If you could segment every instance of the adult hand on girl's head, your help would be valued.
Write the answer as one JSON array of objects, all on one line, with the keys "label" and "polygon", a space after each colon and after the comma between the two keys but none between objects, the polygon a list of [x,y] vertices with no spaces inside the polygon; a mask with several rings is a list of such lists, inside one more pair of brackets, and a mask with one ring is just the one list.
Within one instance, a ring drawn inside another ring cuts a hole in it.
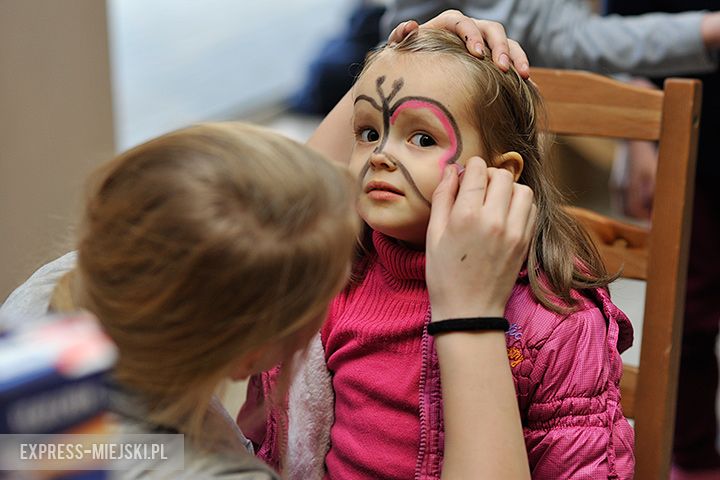
[{"label": "adult hand on girl's head", "polygon": [[486,46],[491,52],[493,60],[503,71],[507,71],[511,62],[520,75],[524,78],[529,78],[529,64],[526,54],[516,41],[508,39],[504,27],[500,23],[487,20],[480,20],[468,17],[458,10],[447,10],[421,25],[412,20],[401,23],[391,33],[388,39],[389,43],[399,42],[406,36],[417,28],[430,28],[443,29],[456,34],[465,41],[468,51],[474,55],[482,57],[486,54]]},{"label": "adult hand on girl's head", "polygon": [[521,267],[526,258],[529,245],[535,231],[537,207],[533,204],[533,192],[529,187],[514,183],[512,174],[506,170],[488,167],[482,158],[474,157],[469,160],[461,182],[454,165],[447,166],[442,180],[434,193],[426,243],[426,277],[432,308],[433,321],[451,318],[486,316],[502,316],[508,299]]}]

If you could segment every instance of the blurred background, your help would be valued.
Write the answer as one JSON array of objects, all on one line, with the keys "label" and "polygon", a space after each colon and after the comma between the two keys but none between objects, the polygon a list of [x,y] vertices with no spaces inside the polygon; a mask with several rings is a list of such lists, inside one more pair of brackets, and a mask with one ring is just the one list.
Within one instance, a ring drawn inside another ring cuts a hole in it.
[{"label": "blurred background", "polygon": [[304,138],[314,127],[316,119],[279,120],[285,99],[301,87],[309,61],[327,39],[343,29],[354,1],[312,0],[276,0],[261,2],[229,0],[0,0],[0,240],[0,300],[42,264],[71,249],[86,177],[93,167],[122,151],[158,134],[199,121],[237,119],[276,123],[294,138]]}]

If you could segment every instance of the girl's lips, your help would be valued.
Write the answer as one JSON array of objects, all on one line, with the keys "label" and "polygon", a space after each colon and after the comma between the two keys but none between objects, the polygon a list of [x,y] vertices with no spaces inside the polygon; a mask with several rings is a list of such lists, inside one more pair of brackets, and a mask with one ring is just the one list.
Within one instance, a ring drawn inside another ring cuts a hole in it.
[{"label": "girl's lips", "polygon": [[388,201],[395,200],[403,196],[404,196],[403,192],[394,186],[388,183],[379,181],[370,181],[365,187],[364,191],[370,199],[378,201]]},{"label": "girl's lips", "polygon": [[368,194],[378,192],[383,193],[391,193],[391,194],[404,196],[404,194],[401,190],[394,186],[388,183],[379,181],[370,181],[365,187],[364,191]]},{"label": "girl's lips", "polygon": [[386,201],[398,199],[402,197],[403,195],[393,192],[385,190],[372,190],[367,193],[367,195],[371,200]]}]

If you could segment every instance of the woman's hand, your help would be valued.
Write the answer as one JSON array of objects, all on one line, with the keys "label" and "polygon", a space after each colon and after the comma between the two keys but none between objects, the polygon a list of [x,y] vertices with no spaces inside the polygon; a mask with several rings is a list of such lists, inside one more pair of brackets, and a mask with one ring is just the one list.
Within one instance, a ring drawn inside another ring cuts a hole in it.
[{"label": "woman's hand", "polygon": [[432,320],[484,316],[503,316],[505,306],[527,254],[528,248],[535,231],[537,209],[533,202],[533,192],[529,187],[515,183],[511,173],[505,170],[487,167],[485,161],[478,157],[473,157],[468,162],[461,181],[455,166],[448,166],[438,187],[434,192],[426,243],[426,276],[432,309]]},{"label": "woman's hand", "polygon": [[[527,187],[514,183],[512,174],[504,169],[488,168],[480,157],[471,157],[461,179],[453,165],[447,167],[441,182],[434,193],[426,245],[426,276],[430,297],[433,321],[454,318],[486,316],[503,316],[506,303],[526,256],[529,243],[534,233],[536,212],[532,191]],[[445,446],[442,480],[473,478],[529,479],[530,475],[518,405],[508,359],[504,331],[478,331],[441,333],[435,339],[441,374],[444,410]]]},{"label": "woman's hand", "polygon": [[474,55],[482,58],[486,53],[486,46],[490,50],[493,60],[503,71],[507,71],[511,62],[520,75],[524,78],[529,78],[529,64],[526,54],[517,42],[507,38],[504,27],[498,22],[474,19],[466,16],[458,10],[447,10],[421,25],[412,20],[401,23],[390,33],[388,43],[397,43],[417,28],[430,28],[443,29],[456,34],[465,41],[468,51]]}]

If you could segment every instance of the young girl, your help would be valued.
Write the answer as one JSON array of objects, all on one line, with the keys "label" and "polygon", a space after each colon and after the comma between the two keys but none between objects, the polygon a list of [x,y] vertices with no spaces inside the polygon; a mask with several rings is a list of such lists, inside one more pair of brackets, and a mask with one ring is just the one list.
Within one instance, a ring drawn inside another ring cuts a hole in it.
[{"label": "young girl", "polygon": [[[260,447],[259,455],[273,464],[287,441],[289,476],[296,478],[379,479],[438,478],[443,464],[445,428],[436,343],[428,334],[427,323],[444,314],[430,308],[426,284],[442,267],[442,262],[426,266],[424,253],[433,193],[446,165],[464,165],[469,157],[477,154],[502,171],[495,174],[497,188],[510,189],[512,178],[532,188],[535,194],[538,226],[526,261],[503,313],[510,323],[506,336],[508,361],[513,375],[531,471],[534,478],[631,478],[633,474],[633,433],[619,406],[620,352],[632,343],[632,331],[628,318],[611,303],[606,286],[610,279],[586,234],[560,207],[560,197],[544,172],[543,153],[538,126],[541,114],[537,90],[513,72],[503,73],[489,61],[474,58],[454,35],[430,30],[421,30],[370,56],[353,90],[355,143],[350,162],[361,192],[356,205],[369,230],[354,266],[354,281],[332,302],[327,321],[289,395],[289,431],[279,428],[276,417],[282,413],[272,412],[266,425],[249,436]],[[482,209],[490,232],[502,228],[508,205],[499,201]],[[254,401],[273,390],[275,370],[256,379],[248,397]],[[474,289],[479,300],[493,290],[494,284],[457,281],[456,290]],[[469,253],[460,257],[462,263],[482,262],[486,259]],[[479,376],[485,365],[476,364]],[[445,406],[454,400],[445,395]]]}]

